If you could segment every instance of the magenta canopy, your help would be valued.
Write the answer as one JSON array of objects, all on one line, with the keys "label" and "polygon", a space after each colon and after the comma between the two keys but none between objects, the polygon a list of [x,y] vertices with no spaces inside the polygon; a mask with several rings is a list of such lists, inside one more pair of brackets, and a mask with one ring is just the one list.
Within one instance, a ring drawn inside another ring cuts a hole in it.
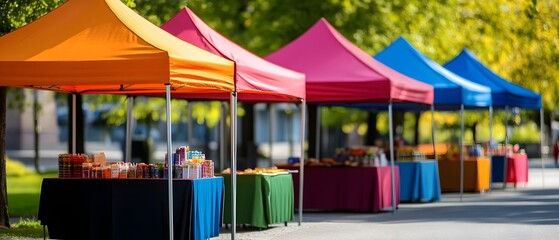
[{"label": "magenta canopy", "polygon": [[[166,23],[160,27],[175,36],[187,42],[212,53],[229,59],[235,62],[236,66],[235,83],[236,90],[240,101],[290,102],[298,102],[305,97],[305,75],[285,68],[269,62],[257,56],[234,43],[223,36],[211,28],[192,12],[189,8],[185,7]],[[229,93],[201,94],[189,94],[173,94],[173,98],[204,99],[208,99],[229,100]]]},{"label": "magenta canopy", "polygon": [[432,86],[410,78],[398,72],[375,60],[369,55],[354,45],[333,28],[323,17],[316,24],[295,40],[266,57],[267,60],[287,68],[306,74],[306,82],[307,102],[312,103],[378,103],[399,102],[408,102],[428,104],[432,104],[434,95]]}]

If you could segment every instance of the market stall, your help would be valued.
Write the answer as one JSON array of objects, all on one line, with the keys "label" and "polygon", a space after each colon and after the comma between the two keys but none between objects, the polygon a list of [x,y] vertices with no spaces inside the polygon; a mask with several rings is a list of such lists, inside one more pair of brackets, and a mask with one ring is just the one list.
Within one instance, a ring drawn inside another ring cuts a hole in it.
[{"label": "market stall", "polygon": [[[465,154],[463,145],[464,125],[464,111],[465,107],[473,109],[487,107],[491,106],[491,92],[489,88],[472,82],[453,73],[428,58],[415,49],[409,42],[402,37],[400,37],[391,44],[373,57],[381,62],[408,76],[433,86],[435,90],[434,105],[437,110],[460,110],[461,118],[461,134],[459,146],[459,153],[453,158],[438,161],[441,187],[444,189],[446,182],[450,181],[459,183],[460,198],[462,194],[464,186],[464,158]],[[442,165],[456,167],[457,174],[443,175],[442,172],[448,169]],[[445,161],[457,161],[455,162],[443,162]],[[477,173],[475,171],[467,173]]]},{"label": "market stall", "polygon": [[396,164],[398,165],[400,172],[400,202],[432,202],[441,200],[441,188],[439,180],[439,170],[437,161],[433,160],[420,160],[416,161],[397,161]]},{"label": "market stall", "polygon": [[[305,105],[305,75],[276,65],[264,60],[248,51],[221,35],[206,24],[188,8],[185,7],[167,22],[161,26],[161,28],[179,38],[216,55],[235,61],[235,86],[238,100],[244,102],[286,102],[300,104],[302,113],[301,118],[302,127],[301,134],[301,139],[304,139]],[[246,214],[244,206],[245,202],[240,202],[235,199],[251,199],[258,198],[257,194],[261,191],[258,184],[244,184],[247,177],[242,177],[241,183],[237,182],[236,175],[236,166],[232,161],[231,174],[231,181],[226,190],[226,196],[231,197],[226,199],[227,205],[226,209],[232,211],[227,213],[232,224],[232,237],[234,238],[236,230],[236,222],[237,218],[243,223],[252,222],[245,219]],[[174,98],[195,99],[228,100],[228,94],[219,93],[207,94],[186,93],[173,95]],[[280,209],[270,208],[271,214],[275,216],[279,214],[288,218],[281,218],[281,221],[291,221],[293,214],[283,214]],[[283,188],[269,188],[270,195],[285,194]],[[262,221],[255,221],[256,226],[262,227],[266,224]],[[236,131],[230,142],[236,143]],[[301,222],[302,210],[300,208],[299,217],[299,225]],[[237,217],[236,210],[237,206],[241,208]],[[293,197],[292,193],[283,197]],[[304,151],[303,142],[300,148]],[[237,195],[235,191],[242,192]],[[220,149],[225,149],[224,144]]]},{"label": "market stall", "polygon": [[[395,190],[392,191],[391,183],[391,166],[378,167],[306,167],[304,187],[304,192],[305,196],[303,201],[304,209],[309,210],[344,211],[354,211],[377,212],[384,210],[389,210],[393,207],[392,198],[392,192],[393,192],[397,205],[400,201],[400,174],[398,166],[394,167]],[[298,174],[293,174],[293,180],[295,184],[296,196],[298,193]]]},{"label": "market stall", "polygon": [[[254,227],[265,228],[272,224],[289,222],[293,220],[294,206],[294,185],[291,174],[287,172],[275,173],[267,173],[245,172],[237,174],[237,182],[238,186],[237,191],[237,224],[247,224]],[[230,193],[226,190],[225,197],[225,201],[224,224],[231,224],[230,203]],[[230,179],[227,174],[224,174],[226,188],[231,186]]]},{"label": "market stall", "polygon": [[[166,179],[71,179],[53,178],[44,180],[42,184],[38,218],[44,226],[48,224],[49,238],[54,239],[169,239],[168,225]],[[173,234],[175,239],[206,239],[219,235],[222,217],[223,185],[223,178],[208,178],[195,180],[173,180],[174,217],[174,230]]]},{"label": "market stall", "polygon": [[[492,183],[499,183],[497,182],[506,183],[513,183],[516,188],[518,183],[528,183],[528,158],[526,154],[516,154],[512,154],[506,157],[501,155],[492,156],[492,176],[491,174]],[[506,161],[506,175],[500,170],[505,168],[505,159]]]},{"label": "market stall", "polygon": [[[177,39],[141,17],[118,0],[69,0],[56,9],[35,21],[0,38],[0,86],[53,90],[74,95],[103,93],[110,94],[155,94],[166,96],[167,142],[167,155],[172,155],[170,93],[187,92],[205,92],[209,93],[234,91],[234,62],[218,57]],[[167,235],[162,235],[155,238],[173,238],[175,224],[181,228],[176,231],[183,231],[188,225],[179,224],[173,213],[183,207],[186,202],[173,203],[173,194],[174,188],[172,178],[168,177],[166,181],[156,180],[141,181],[151,185],[155,181],[167,197],[161,196],[164,201],[159,203],[168,209],[168,214],[163,213],[167,220],[160,219],[168,228]],[[76,218],[89,216],[83,211],[72,211],[63,207],[57,212],[47,211],[41,202],[39,221],[47,220],[42,224],[50,224],[54,214],[71,214]],[[212,233],[202,238],[216,236],[219,232],[219,225],[210,224],[202,226],[204,232]],[[143,219],[144,211],[130,212],[126,218]],[[42,200],[47,202],[52,188],[42,189]],[[188,191],[189,179],[179,184],[180,192]],[[134,198],[124,195],[118,200],[132,203]],[[73,218],[64,218],[65,224],[72,225]],[[85,225],[89,232],[95,231],[93,225]],[[220,221],[218,215],[210,215],[211,220]],[[220,194],[223,189],[213,188],[214,194]],[[210,204],[221,204],[216,197]],[[75,116],[73,116],[73,129],[75,133]],[[56,181],[61,183],[72,182],[72,180]],[[151,206],[146,206],[148,212],[152,211]],[[85,184],[89,180],[75,182]],[[75,134],[71,141],[75,145]],[[60,202],[62,195],[56,195]],[[62,231],[72,231],[69,227]],[[193,205],[194,210],[200,206]]]},{"label": "market stall", "polygon": [[[463,49],[460,54],[444,65],[446,68],[461,76],[470,79],[475,82],[485,85],[491,88],[492,96],[492,106],[495,108],[503,109],[507,112],[512,108],[516,108],[540,110],[540,126],[543,126],[543,109],[540,95],[513,83],[499,76],[481,63],[469,50]],[[508,162],[509,151],[500,151],[492,149],[489,143],[489,153],[497,152],[492,157],[492,176],[497,175],[491,178],[493,182],[503,182],[504,187],[506,184],[504,174],[509,172]],[[542,162],[542,173],[544,168],[543,145],[543,131],[541,131],[540,138],[540,142],[541,146],[540,150]],[[504,132],[506,133],[504,146],[509,146],[508,130]],[[508,121],[505,122],[506,129],[508,129]],[[490,135],[490,144],[491,142],[492,135]],[[512,163],[516,163],[516,161],[509,161]],[[492,131],[492,126],[489,130]]]},{"label": "market stall", "polygon": [[[380,103],[388,106],[390,129],[390,143],[393,144],[392,111],[393,103],[407,102],[418,103],[427,105],[432,103],[433,95],[433,88],[428,85],[407,77],[375,60],[353,44],[339,33],[324,19],[320,19],[316,24],[295,40],[269,55],[266,59],[276,64],[307,74],[306,83],[307,101],[314,104],[367,103]],[[303,193],[306,197],[318,197],[324,199],[330,194],[339,195],[349,201],[358,196],[341,194],[338,188],[330,189],[326,187],[325,191],[316,192],[305,186]],[[398,205],[396,184],[398,180],[392,160],[391,163],[391,204],[393,212]],[[365,195],[373,195],[371,188],[367,188],[368,183],[354,183]],[[321,169],[313,169],[322,180],[331,177],[327,172],[336,170]],[[361,171],[356,168],[350,168],[343,171]],[[299,180],[300,188],[307,185]],[[303,209],[308,209],[301,201],[298,206],[304,205]],[[394,159],[392,150],[390,159]],[[308,196],[312,194],[319,194],[314,196]]]}]

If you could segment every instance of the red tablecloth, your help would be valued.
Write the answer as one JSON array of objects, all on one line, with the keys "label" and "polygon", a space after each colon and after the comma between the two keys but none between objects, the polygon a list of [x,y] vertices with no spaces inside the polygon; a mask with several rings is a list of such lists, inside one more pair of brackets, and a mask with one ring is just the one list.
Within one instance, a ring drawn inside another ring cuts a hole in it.
[{"label": "red tablecloth", "polygon": [[[392,199],[390,171],[390,167],[306,167],[304,171],[304,181],[303,208],[306,210],[329,210],[362,211],[380,211],[386,208],[392,208]],[[395,181],[396,207],[399,203],[400,188],[399,179],[399,168],[395,165]],[[299,181],[299,174],[292,174],[293,178],[295,194],[295,208],[298,209]]]},{"label": "red tablecloth", "polygon": [[526,154],[515,154],[507,157],[507,183],[528,183],[528,159]]}]

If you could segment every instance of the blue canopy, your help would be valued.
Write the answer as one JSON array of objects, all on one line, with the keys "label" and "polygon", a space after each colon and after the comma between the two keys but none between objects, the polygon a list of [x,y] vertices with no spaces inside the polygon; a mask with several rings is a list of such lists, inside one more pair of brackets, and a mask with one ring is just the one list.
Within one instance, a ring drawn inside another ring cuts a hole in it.
[{"label": "blue canopy", "polygon": [[454,108],[458,107],[462,104],[467,107],[486,107],[491,105],[491,89],[465,79],[453,73],[425,56],[418,51],[406,40],[400,36],[396,41],[376,55],[374,58],[397,71],[417,80],[427,83],[433,86],[435,90],[435,95],[434,104],[437,106],[445,106]]},{"label": "blue canopy", "polygon": [[502,78],[482,64],[477,58],[466,49],[463,49],[461,53],[453,59],[443,66],[460,76],[471,80],[475,82],[486,86],[491,89],[492,103],[494,107],[503,107],[507,106],[512,107],[516,107],[528,109],[541,109],[541,96],[529,90],[508,81]]}]

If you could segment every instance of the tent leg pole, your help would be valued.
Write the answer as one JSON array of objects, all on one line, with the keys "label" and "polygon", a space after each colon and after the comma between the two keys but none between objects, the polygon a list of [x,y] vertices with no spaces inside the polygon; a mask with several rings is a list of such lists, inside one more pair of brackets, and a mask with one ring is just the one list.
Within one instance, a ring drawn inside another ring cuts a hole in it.
[{"label": "tent leg pole", "polygon": [[219,152],[220,156],[220,171],[224,171],[225,153],[225,146],[226,148],[225,139],[225,116],[224,111],[225,107],[225,103],[220,103],[220,120],[219,124],[220,140],[220,148]]},{"label": "tent leg pole", "polygon": [[174,228],[173,213],[173,184],[172,180],[173,174],[173,158],[171,146],[172,146],[171,125],[171,115],[170,84],[166,84],[166,110],[167,144],[167,159],[166,157],[168,171],[167,175],[168,181],[168,199],[169,221],[169,239],[172,240],[174,239],[174,233],[173,226]]},{"label": "tent leg pole", "polygon": [[509,126],[508,124],[510,119],[509,112],[509,108],[510,107],[506,106],[505,111],[505,156],[503,166],[503,188],[506,188],[507,178],[508,159],[507,159],[509,154],[508,150],[509,138]]},{"label": "tent leg pole", "polygon": [[125,149],[125,155],[124,162],[132,162],[131,159],[132,131],[132,117],[133,119],[132,113],[134,101],[134,97],[132,96],[128,96],[127,102],[128,104],[127,109],[126,128]]},{"label": "tent leg pole", "polygon": [[[320,135],[321,127],[321,107],[319,106],[317,106],[316,115],[316,120],[315,118],[316,126],[316,130],[315,137],[316,135],[315,146],[315,156],[317,161],[320,161],[321,145],[321,133]],[[302,158],[301,163],[302,165],[304,162]]]},{"label": "tent leg pole", "polygon": [[76,126],[76,108],[77,110],[76,101],[76,97],[77,97],[75,93],[73,93],[72,96],[72,109],[73,107],[72,116],[72,140],[71,138],[72,144],[72,153],[75,154],[76,152],[76,140],[77,142],[76,131],[77,127]]},{"label": "tent leg pole", "polygon": [[273,143],[274,139],[275,117],[275,105],[274,105],[272,103],[268,104],[269,108],[268,107],[269,115],[269,156],[270,166],[273,166]]},{"label": "tent leg pole", "polygon": [[436,144],[437,144],[436,137],[436,133],[435,116],[434,112],[435,110],[434,105],[431,105],[431,114],[432,122],[431,120],[432,126],[432,138],[433,144],[434,158],[437,162],[438,160],[438,158]]},{"label": "tent leg pole", "polygon": [[394,140],[393,123],[393,110],[392,112],[393,103],[391,102],[390,101],[388,111],[389,109],[389,127],[390,155],[390,159],[391,181],[391,187],[392,207],[392,211],[393,215],[395,213],[396,205],[395,183],[394,158],[394,143],[393,138]]},{"label": "tent leg pole", "polygon": [[[303,196],[304,190],[303,192],[304,182],[304,165],[305,164],[300,164],[299,185],[299,205],[298,203],[299,209],[298,208],[299,222],[298,221],[299,226],[301,226],[303,219]],[[305,155],[305,148],[304,150],[305,142],[305,123],[306,103],[304,99],[301,99],[301,128],[300,133],[301,153],[300,158],[302,163],[302,159],[304,159]]]},{"label": "tent leg pole", "polygon": [[463,186],[464,178],[463,174],[464,162],[464,116],[464,104],[461,104],[460,117],[461,115],[461,127],[460,146],[460,202],[462,202],[463,198]]},{"label": "tent leg pole", "polygon": [[230,115],[231,121],[231,212],[231,239],[234,240],[236,233],[236,184],[237,158],[236,154],[237,148],[237,92],[233,91],[231,94],[230,112],[231,116]]},{"label": "tent leg pole", "polygon": [[193,145],[193,116],[192,118],[193,109],[192,102],[188,102],[187,104],[188,112],[188,136],[187,134],[188,140],[188,145],[192,146],[191,147],[191,150],[194,146]]},{"label": "tent leg pole", "polygon": [[540,148],[541,162],[542,182],[542,188],[545,187],[544,180],[544,168],[545,170],[544,161],[545,160],[544,153],[544,129],[545,131],[544,122],[544,113],[543,104],[542,102],[542,106],[540,109]]},{"label": "tent leg pole", "polygon": [[492,151],[493,131],[493,108],[491,105],[489,108],[489,135],[488,154],[490,166],[489,179],[489,192],[493,191],[492,190],[492,165]]}]

